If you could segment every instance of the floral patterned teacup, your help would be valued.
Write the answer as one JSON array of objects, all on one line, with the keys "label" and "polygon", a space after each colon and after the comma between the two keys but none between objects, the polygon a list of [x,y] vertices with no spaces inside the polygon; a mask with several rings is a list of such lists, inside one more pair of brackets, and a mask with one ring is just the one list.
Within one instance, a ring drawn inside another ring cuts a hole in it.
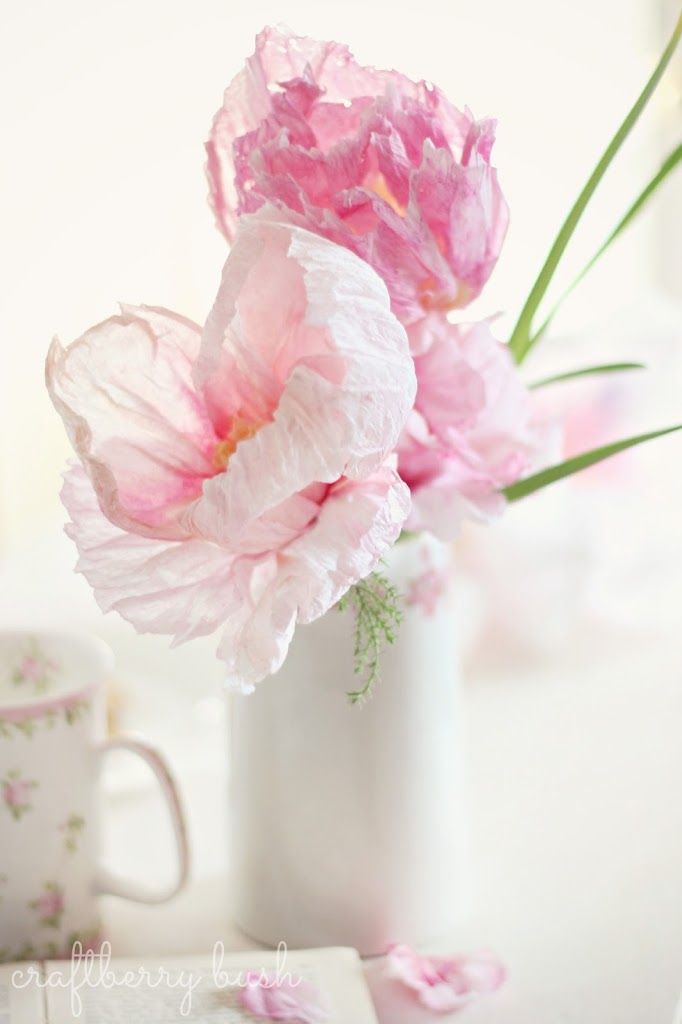
[{"label": "floral patterned teacup", "polygon": [[[147,745],[126,737],[105,741],[104,685],[114,666],[111,651],[100,641],[84,634],[0,632],[0,961],[68,955],[77,939],[86,947],[94,947],[101,941],[97,893],[109,893],[144,902],[161,902],[170,898],[183,886],[187,874],[188,856],[184,821],[176,789],[160,756]],[[170,887],[156,892],[113,877],[98,866],[98,763],[103,753],[121,746],[141,756],[157,775],[175,830],[178,860],[177,878]]]}]

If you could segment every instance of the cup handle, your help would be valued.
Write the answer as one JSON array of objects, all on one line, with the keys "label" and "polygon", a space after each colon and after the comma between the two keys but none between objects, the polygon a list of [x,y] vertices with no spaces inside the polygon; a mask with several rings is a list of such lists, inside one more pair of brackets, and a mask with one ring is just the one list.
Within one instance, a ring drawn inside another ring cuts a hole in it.
[{"label": "cup handle", "polygon": [[151,768],[159,784],[169,811],[175,839],[178,864],[177,876],[173,882],[164,888],[151,889],[140,883],[120,878],[100,865],[95,885],[98,893],[115,895],[125,899],[148,904],[158,904],[168,901],[176,895],[186,883],[189,871],[189,851],[185,819],[177,787],[164,760],[156,750],[144,742],[128,737],[108,739],[99,745],[97,752],[101,758],[114,749],[123,749],[137,755]]}]

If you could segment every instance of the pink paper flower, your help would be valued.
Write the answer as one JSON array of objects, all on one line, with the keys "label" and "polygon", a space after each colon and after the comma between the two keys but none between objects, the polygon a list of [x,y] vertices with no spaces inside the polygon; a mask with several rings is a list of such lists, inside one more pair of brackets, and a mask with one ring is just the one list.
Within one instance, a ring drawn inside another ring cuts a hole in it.
[{"label": "pink paper flower", "polygon": [[414,398],[415,380],[405,332],[391,312],[386,289],[375,273],[352,253],[302,229],[277,220],[268,209],[244,221],[225,266],[219,292],[203,333],[195,324],[163,309],[130,307],[91,330],[65,350],[55,341],[47,360],[47,384],[83,466],[68,472],[62,496],[72,521],[67,529],[79,547],[79,563],[103,610],[115,609],[142,631],[172,634],[176,643],[223,628],[219,649],[233,684],[246,689],[280,667],[297,622],[309,622],[326,612],[354,582],[369,573],[397,536],[410,506],[407,490],[388,461]]},{"label": "pink paper flower", "polygon": [[415,83],[397,72],[359,66],[345,45],[299,37],[268,27],[257,36],[255,52],[228,87],[207,143],[210,195],[219,228],[231,240],[240,214],[272,201],[297,213],[306,226],[349,248],[371,264],[387,284],[396,315],[406,324],[421,318],[426,310],[462,307],[479,293],[495,265],[506,231],[508,212],[490,161],[495,121],[478,122],[453,107],[439,90],[424,82]]},{"label": "pink paper flower", "polygon": [[428,529],[443,540],[453,539],[463,519],[488,520],[503,511],[505,500],[498,490],[520,478],[547,454],[552,433],[536,419],[530,396],[506,347],[495,340],[487,322],[468,325],[452,325],[441,314],[432,314],[410,329],[410,342],[415,355],[418,390],[414,408],[398,446],[400,475],[410,488],[413,502],[407,529]]},{"label": "pink paper flower", "polygon": [[255,972],[250,972],[247,976],[246,983],[240,992],[240,1001],[242,1008],[257,1017],[275,1021],[291,1022],[291,1024],[320,1024],[328,1018],[328,1014],[315,985],[299,977],[285,978],[279,979],[275,976],[268,976]]}]

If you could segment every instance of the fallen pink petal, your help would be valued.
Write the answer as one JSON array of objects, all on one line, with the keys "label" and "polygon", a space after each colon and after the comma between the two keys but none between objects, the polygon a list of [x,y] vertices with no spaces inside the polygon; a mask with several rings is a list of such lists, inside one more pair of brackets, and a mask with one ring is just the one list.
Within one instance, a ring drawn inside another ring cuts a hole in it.
[{"label": "fallen pink petal", "polygon": [[297,1024],[321,1024],[329,1018],[320,992],[313,983],[297,976],[279,978],[275,975],[265,975],[259,972],[252,972],[247,976],[246,983],[240,992],[239,999],[242,1008],[259,1019]]},{"label": "fallen pink petal", "polygon": [[426,1024],[430,1021],[444,1018],[463,1009],[479,998],[497,991],[506,979],[506,970],[500,961],[491,954],[484,953],[473,956],[422,956],[408,945],[400,944],[390,948],[385,957],[369,962],[366,969],[369,983],[380,1024]]}]

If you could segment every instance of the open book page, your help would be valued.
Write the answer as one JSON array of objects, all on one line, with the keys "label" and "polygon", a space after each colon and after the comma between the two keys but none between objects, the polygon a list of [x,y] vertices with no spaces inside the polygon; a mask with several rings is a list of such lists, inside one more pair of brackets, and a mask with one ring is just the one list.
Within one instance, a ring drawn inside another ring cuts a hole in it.
[{"label": "open book page", "polygon": [[43,977],[42,965],[35,963],[0,965],[0,1024],[45,1024],[45,991],[39,983]]},{"label": "open book page", "polygon": [[[239,1007],[240,981],[249,971],[274,973],[278,970],[313,982],[321,993],[328,1011],[327,1024],[376,1024],[376,1018],[357,953],[350,949],[339,948],[305,951],[286,951],[284,965],[281,953],[266,951],[225,954],[223,959],[210,956],[156,959],[113,959],[100,963],[106,969],[100,974],[97,958],[87,979],[83,967],[64,962],[47,962],[44,975],[51,980],[45,992],[47,1003],[47,1024],[129,1024],[134,1021],[152,1021],[157,1024],[254,1024],[255,1018]],[[13,1015],[8,1024],[28,1024],[28,1019],[17,1021]],[[36,1024],[43,1019],[34,1015],[30,1024]]]}]

